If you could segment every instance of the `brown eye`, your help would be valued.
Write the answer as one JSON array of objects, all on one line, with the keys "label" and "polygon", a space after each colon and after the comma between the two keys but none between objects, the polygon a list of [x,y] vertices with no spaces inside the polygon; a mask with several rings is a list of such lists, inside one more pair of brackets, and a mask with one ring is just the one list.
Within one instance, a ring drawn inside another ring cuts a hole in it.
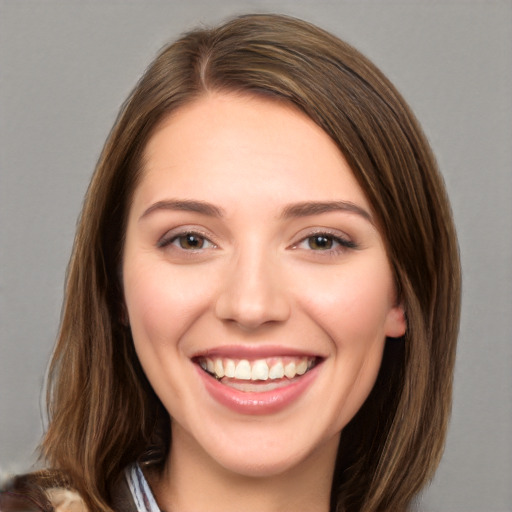
[{"label": "brown eye", "polygon": [[333,237],[325,235],[319,234],[321,235],[315,235],[307,238],[307,243],[309,248],[313,250],[328,250],[332,248],[334,243]]},{"label": "brown eye", "polygon": [[336,254],[345,252],[346,250],[355,249],[359,246],[355,242],[343,236],[339,236],[326,232],[317,232],[304,238],[297,244],[292,247],[295,249],[301,249],[320,253],[324,252],[327,254]]},{"label": "brown eye", "polygon": [[179,246],[181,248],[185,250],[195,250],[204,248],[206,244],[206,240],[205,238],[193,233],[189,233],[178,236],[175,240]]},{"label": "brown eye", "polygon": [[166,248],[191,252],[194,251],[199,251],[216,248],[215,244],[205,236],[198,232],[192,231],[183,231],[179,233],[168,233],[158,241],[157,246],[162,249]]}]

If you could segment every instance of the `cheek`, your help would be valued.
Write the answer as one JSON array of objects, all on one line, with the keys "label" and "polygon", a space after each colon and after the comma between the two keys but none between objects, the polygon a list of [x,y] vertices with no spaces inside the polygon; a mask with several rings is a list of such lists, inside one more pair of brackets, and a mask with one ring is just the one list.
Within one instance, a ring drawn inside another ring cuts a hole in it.
[{"label": "cheek", "polygon": [[383,271],[380,266],[361,266],[354,268],[342,268],[335,274],[315,275],[313,279],[303,279],[301,283],[301,289],[298,293],[303,306],[330,337],[334,341],[348,345],[356,343],[356,348],[362,348],[375,342],[383,342],[385,338],[386,322],[387,317],[392,307],[393,288],[391,276],[385,265]]},{"label": "cheek", "polygon": [[125,300],[135,345],[140,345],[141,341],[148,341],[155,346],[162,345],[168,346],[179,343],[182,333],[186,331],[191,322],[204,310],[208,301],[207,292],[204,279],[200,279],[201,272],[191,272],[189,268],[177,271],[164,262],[154,261],[149,263],[141,261],[140,264],[135,263],[129,266],[137,270],[125,274],[124,281]]},{"label": "cheek", "polygon": [[329,337],[333,353],[332,364],[332,391],[326,402],[333,413],[331,423],[333,432],[338,432],[351,420],[365,401],[374,385],[380,367],[386,336],[386,318],[392,306],[393,288],[391,273],[385,263],[371,262],[372,264],[348,266],[338,269],[335,275],[317,276],[308,283],[304,283],[303,297],[309,297],[306,303],[310,316]]},{"label": "cheek", "polygon": [[151,258],[147,262],[142,258],[134,258],[129,265],[125,265],[124,281],[125,299],[132,336],[137,355],[146,375],[155,391],[168,411],[180,411],[181,403],[192,400],[191,391],[183,388],[182,382],[185,377],[189,362],[183,351],[182,340],[185,333],[204,310],[205,304],[208,300],[203,280],[199,280],[195,272],[187,274],[187,270],[181,269],[173,271],[166,262]]}]

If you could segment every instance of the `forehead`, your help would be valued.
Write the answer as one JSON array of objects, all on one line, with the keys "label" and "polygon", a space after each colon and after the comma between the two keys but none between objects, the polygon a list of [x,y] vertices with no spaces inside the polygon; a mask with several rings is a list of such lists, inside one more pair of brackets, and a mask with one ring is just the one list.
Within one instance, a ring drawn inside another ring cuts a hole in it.
[{"label": "forehead", "polygon": [[150,139],[145,149],[142,178],[136,191],[136,198],[147,202],[164,193],[211,201],[224,200],[231,195],[233,200],[256,198],[263,200],[279,196],[286,201],[327,200],[348,200],[359,203],[369,209],[368,203],[350,168],[335,143],[317,124],[293,106],[262,97],[227,93],[215,93],[205,95],[174,112],[162,122]]}]

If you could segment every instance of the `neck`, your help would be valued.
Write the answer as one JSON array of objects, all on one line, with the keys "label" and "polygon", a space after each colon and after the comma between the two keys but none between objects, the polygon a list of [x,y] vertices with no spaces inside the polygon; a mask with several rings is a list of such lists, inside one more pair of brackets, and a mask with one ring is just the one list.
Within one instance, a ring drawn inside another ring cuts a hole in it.
[{"label": "neck", "polygon": [[158,475],[149,475],[152,487],[161,510],[168,512],[240,512],[284,512],[300,510],[311,512],[329,512],[330,494],[337,448],[338,438],[334,439],[296,465],[278,474],[271,474],[260,476],[241,475],[221,466],[207,454],[191,439],[182,431],[173,427],[173,442],[171,452],[163,472]]}]

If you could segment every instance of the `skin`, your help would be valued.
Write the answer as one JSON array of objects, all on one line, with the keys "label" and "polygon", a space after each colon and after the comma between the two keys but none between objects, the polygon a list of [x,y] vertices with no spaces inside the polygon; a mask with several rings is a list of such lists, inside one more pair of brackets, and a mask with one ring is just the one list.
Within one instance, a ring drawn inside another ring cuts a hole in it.
[{"label": "skin", "polygon": [[[371,207],[341,153],[329,137],[305,115],[288,106],[258,97],[211,93],[174,112],[156,131],[146,147],[142,180],[135,192],[128,220],[123,265],[123,280],[127,311],[137,353],[150,382],[172,418],[172,449],[164,474],[149,476],[161,508],[181,511],[328,510],[331,481],[340,432],[360,408],[375,383],[386,336],[397,337],[406,332],[402,306],[396,304],[392,274],[380,234],[371,217]],[[207,392],[193,357],[211,350],[240,347],[263,350],[269,346],[285,352],[291,349],[320,357],[315,377],[297,400],[271,414],[240,414],[215,401]],[[303,202],[347,202],[349,208],[294,212],[289,209]],[[216,211],[191,211],[175,208],[174,200],[208,202]],[[194,231],[196,248],[190,247],[184,234]]]}]

